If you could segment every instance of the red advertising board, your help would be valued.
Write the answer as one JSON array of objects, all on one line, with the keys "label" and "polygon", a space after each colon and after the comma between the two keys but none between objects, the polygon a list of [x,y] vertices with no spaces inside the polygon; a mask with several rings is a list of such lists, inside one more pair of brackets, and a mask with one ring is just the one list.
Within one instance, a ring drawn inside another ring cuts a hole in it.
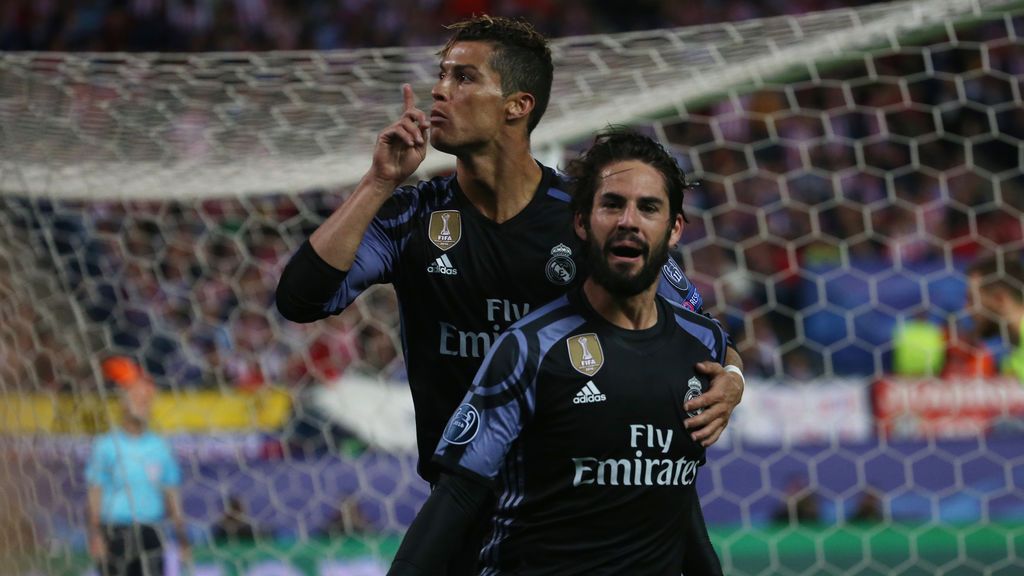
[{"label": "red advertising board", "polygon": [[893,378],[880,379],[873,387],[873,406],[879,433],[892,438],[944,438],[971,437],[986,434],[999,425],[1024,424],[1024,385],[1012,378],[978,379],[974,378],[928,379]]}]

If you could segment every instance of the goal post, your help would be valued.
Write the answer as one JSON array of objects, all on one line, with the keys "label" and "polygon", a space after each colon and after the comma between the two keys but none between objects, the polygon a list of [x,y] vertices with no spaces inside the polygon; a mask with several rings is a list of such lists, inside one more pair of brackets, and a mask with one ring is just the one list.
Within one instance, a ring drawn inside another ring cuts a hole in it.
[{"label": "goal post", "polygon": [[[748,388],[724,438],[710,450],[699,484],[714,542],[728,574],[1015,574],[1024,568],[1024,450],[1018,427],[1024,412],[1024,387],[1004,376],[950,375],[939,379],[930,360],[911,377],[893,378],[894,356],[910,325],[948,345],[967,340],[964,267],[980,255],[1016,258],[1024,248],[1024,40],[1024,1],[924,0],[681,28],[554,39],[555,83],[548,112],[531,137],[535,151],[547,164],[562,164],[607,125],[630,125],[661,140],[701,185],[687,193],[682,262],[715,314],[727,324],[745,360]],[[17,509],[0,520],[0,563],[26,574],[86,574],[83,467],[92,437],[116,421],[116,395],[102,380],[100,361],[116,353],[136,360],[160,386],[153,427],[170,438],[184,471],[183,498],[198,573],[380,574],[428,490],[416,476],[411,411],[401,358],[400,320],[392,290],[377,286],[339,317],[310,325],[291,324],[272,311],[275,282],[289,255],[347,195],[369,165],[374,138],[402,109],[401,83],[410,82],[426,109],[437,66],[436,46],[339,51],[187,54],[1,53],[0,70],[0,509]],[[215,526],[232,502],[242,505],[258,535],[252,540],[217,540]],[[452,157],[430,150],[417,178],[452,169]]]}]

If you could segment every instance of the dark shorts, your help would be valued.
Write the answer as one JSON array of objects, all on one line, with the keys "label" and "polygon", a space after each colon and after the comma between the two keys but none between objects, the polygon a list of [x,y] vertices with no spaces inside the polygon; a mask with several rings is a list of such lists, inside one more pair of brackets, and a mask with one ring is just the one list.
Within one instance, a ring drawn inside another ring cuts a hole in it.
[{"label": "dark shorts", "polygon": [[101,576],[164,576],[163,542],[159,531],[148,525],[105,525],[101,527],[107,546],[107,560],[99,564],[98,569]]}]

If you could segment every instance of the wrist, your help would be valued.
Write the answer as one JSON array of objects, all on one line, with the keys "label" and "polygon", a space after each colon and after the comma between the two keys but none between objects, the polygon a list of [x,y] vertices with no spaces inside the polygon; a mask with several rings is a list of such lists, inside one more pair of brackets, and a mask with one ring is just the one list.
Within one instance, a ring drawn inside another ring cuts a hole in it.
[{"label": "wrist", "polygon": [[729,364],[724,367],[725,372],[733,373],[739,376],[741,382],[745,388],[746,381],[745,383],[745,378],[742,371],[739,367],[735,365]]},{"label": "wrist", "polygon": [[402,180],[396,181],[392,178],[380,175],[375,171],[372,168],[364,177],[361,183],[370,194],[387,198],[391,196],[395,189],[402,184]]}]

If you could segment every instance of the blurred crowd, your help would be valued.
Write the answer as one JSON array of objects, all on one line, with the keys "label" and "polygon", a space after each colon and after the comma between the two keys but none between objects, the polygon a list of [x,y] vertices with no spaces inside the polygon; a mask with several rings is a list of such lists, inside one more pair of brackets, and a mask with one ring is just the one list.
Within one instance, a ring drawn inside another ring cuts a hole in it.
[{"label": "blurred crowd", "polygon": [[[830,71],[836,79],[860,78],[844,86],[826,81],[773,87],[720,102],[662,127],[666,138],[679,148],[702,184],[689,197],[691,221],[682,239],[688,272],[729,323],[733,335],[744,340],[752,374],[805,379],[827,373],[876,374],[890,366],[887,347],[898,320],[925,316],[959,339],[969,340],[972,332],[963,296],[964,266],[983,255],[1024,250],[1024,174],[1020,169],[1019,143],[1024,136],[1024,110],[1015,102],[1024,63],[1015,49],[998,41],[1006,31],[999,25],[970,30],[968,40],[987,43],[984,49],[932,49],[928,59],[902,53],[871,58],[875,79],[862,62]],[[848,337],[868,345],[842,361],[831,354]],[[957,277],[955,303],[936,291],[934,281]],[[838,333],[811,332],[812,317],[830,306],[835,317],[819,325]],[[869,312],[877,315],[885,329],[858,326]],[[847,274],[835,283],[827,275],[840,270]],[[791,346],[809,340],[820,346]],[[911,281],[886,284],[895,277]]]},{"label": "blurred crowd", "polygon": [[[834,67],[823,81],[770,86],[696,109],[654,125],[701,184],[686,195],[688,224],[679,256],[714,313],[728,324],[752,376],[803,380],[826,374],[878,374],[885,351],[846,365],[835,363],[803,322],[815,311],[837,307],[840,330],[862,300],[824,301],[812,270],[859,269],[879,282],[892,269],[909,272],[923,288],[912,307],[890,313],[918,315],[927,303],[927,270],[955,272],[981,253],[1023,249],[1024,179],[1019,168],[1019,142],[1024,140],[1024,110],[1018,103],[1024,64],[1000,24],[959,31],[960,48],[948,42],[928,52],[894,54]],[[17,294],[16,261],[61,262],[54,271],[78,305],[75,320],[90,337],[76,343],[59,322],[44,321],[31,293],[7,300],[13,322],[0,333],[0,352],[15,360],[3,367],[13,381],[57,389],[87,379],[90,367],[81,347],[135,355],[162,386],[258,387],[269,384],[297,385],[333,379],[350,369],[401,380],[397,307],[390,288],[374,289],[342,316],[311,325],[287,323],[273,309],[273,289],[286,259],[346,192],[317,190],[299,194],[200,201],[77,202],[0,197],[9,225],[25,235],[23,244],[0,253],[0,294]],[[299,4],[273,0],[16,0],[0,6],[0,49],[117,50],[245,50],[427,44],[441,42],[442,24],[473,13],[524,14],[550,35],[695,24],[833,7],[841,3],[825,0],[774,2],[585,2],[577,0],[370,2],[363,0],[312,1]],[[887,296],[870,281],[851,287],[876,305]],[[950,315],[950,328],[963,318]]]},{"label": "blurred crowd", "polygon": [[475,14],[525,16],[550,37],[693,25],[811,11],[872,3],[864,0],[766,0],[676,2],[672,0],[308,0],[299,3],[281,0],[6,0],[0,8],[0,50],[131,51],[233,51],[354,48],[363,47],[433,45],[442,43],[447,34],[442,26]]}]

